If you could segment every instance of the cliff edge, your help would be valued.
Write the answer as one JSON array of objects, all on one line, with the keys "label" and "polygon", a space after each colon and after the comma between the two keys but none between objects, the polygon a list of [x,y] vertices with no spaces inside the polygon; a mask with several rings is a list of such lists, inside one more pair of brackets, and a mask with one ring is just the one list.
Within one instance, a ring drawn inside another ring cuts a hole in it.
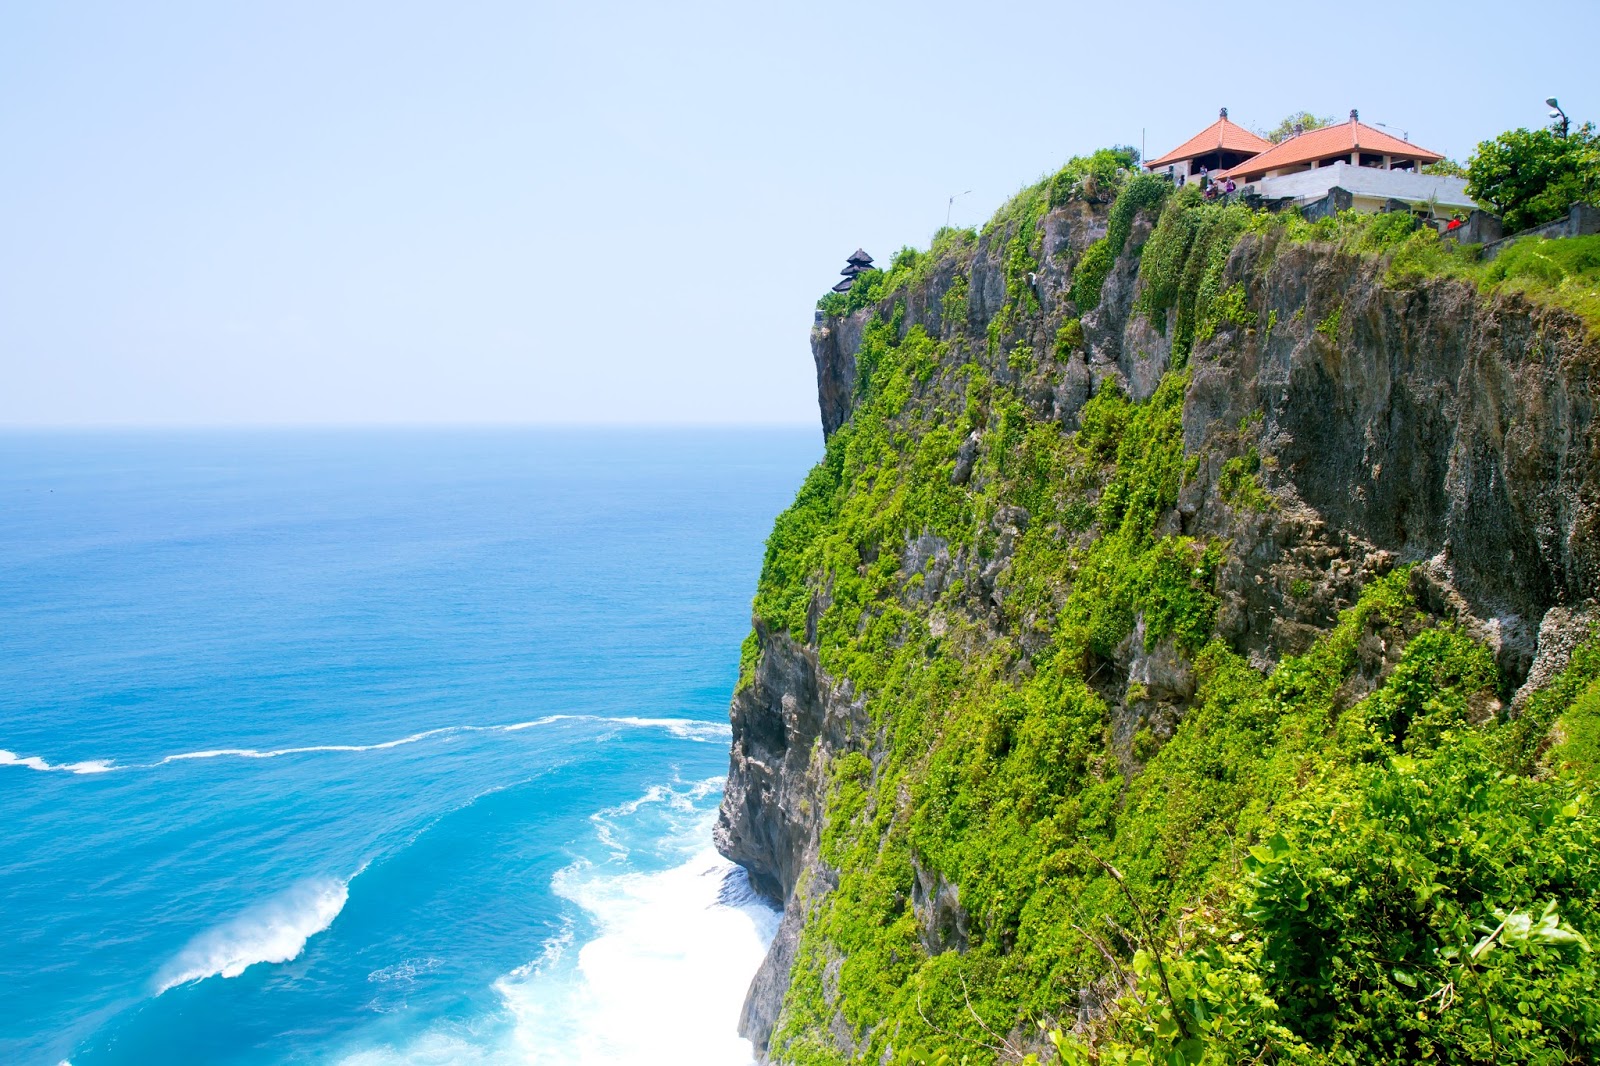
[{"label": "cliff edge", "polygon": [[[1432,709],[1395,712],[1399,680],[1433,643],[1461,642],[1428,683],[1462,728],[1496,739],[1498,764],[1538,776],[1556,709],[1524,714],[1541,685],[1572,674],[1574,650],[1589,640],[1600,577],[1600,342],[1584,317],[1550,300],[1420,268],[1410,226],[1349,219],[1317,230],[1196,201],[1132,177],[1109,205],[1052,181],[1022,193],[979,233],[943,230],[930,253],[903,253],[862,306],[821,317],[811,335],[827,454],[769,540],[741,682],[732,702],[733,752],[715,843],[785,915],[747,999],[740,1028],[773,1062],[914,1061],[939,1049],[989,1062],[1052,1053],[1048,1029],[1093,1043],[1136,981],[1134,958],[1201,942],[1193,917],[1213,907],[1222,929],[1242,872],[1241,850],[1280,831],[1310,782],[1338,780],[1372,758],[1342,755],[1352,723],[1383,705],[1393,750],[1411,752]],[[1327,676],[1286,697],[1286,678],[1313,669]],[[1285,1041],[1322,1039],[1285,1021]]]}]

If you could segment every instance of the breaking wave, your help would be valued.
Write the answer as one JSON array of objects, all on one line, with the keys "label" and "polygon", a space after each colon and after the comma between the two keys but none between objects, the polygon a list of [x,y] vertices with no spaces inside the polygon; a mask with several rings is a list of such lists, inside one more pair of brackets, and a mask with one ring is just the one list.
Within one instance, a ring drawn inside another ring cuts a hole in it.
[{"label": "breaking wave", "polygon": [[[747,988],[777,927],[780,915],[751,890],[745,872],[708,847],[715,810],[705,808],[723,784],[721,777],[659,786],[590,816],[604,852],[563,866],[550,881],[552,893],[574,905],[574,916],[532,959],[492,982],[501,1010],[471,1022],[434,1025],[407,1038],[354,1049],[339,1060],[340,1066],[529,1066],[751,1066],[752,1046],[737,1033],[739,1011]],[[388,970],[369,975],[369,981],[390,980]]]},{"label": "breaking wave", "polygon": [[37,756],[20,756],[8,750],[0,749],[0,766],[13,765],[44,772],[65,772],[83,775],[89,775],[110,772],[116,768],[110,760],[93,760],[62,764],[52,764]]},{"label": "breaking wave", "polygon": [[564,949],[501,978],[494,986],[514,1020],[512,1042],[522,1062],[610,1066],[641,1063],[745,1066],[753,1061],[751,1045],[737,1034],[738,1013],[747,987],[776,928],[778,914],[750,893],[743,871],[707,847],[677,866],[657,873],[623,872],[581,863],[561,871],[553,885],[556,893],[583,908],[597,933],[574,954]]},{"label": "breaking wave", "polygon": [[464,725],[433,728],[395,739],[368,744],[320,744],[264,750],[245,748],[222,748],[172,754],[150,763],[120,765],[110,759],[88,760],[70,763],[54,764],[39,756],[23,756],[0,748],[0,766],[12,765],[43,772],[66,772],[82,775],[89,775],[128,770],[147,770],[182,762],[221,758],[268,759],[315,753],[359,753],[392,749],[433,739],[473,733],[512,733],[564,721],[591,722],[649,729],[663,729],[676,738],[705,743],[724,742],[732,735],[729,724],[688,719],[622,717],[556,714],[521,722],[490,726]]},{"label": "breaking wave", "polygon": [[152,985],[157,996],[176,986],[216,976],[227,978],[237,977],[254,964],[289,962],[302,952],[308,939],[330,926],[348,899],[348,881],[324,877],[305,880],[227,921],[194,937],[156,976]]}]

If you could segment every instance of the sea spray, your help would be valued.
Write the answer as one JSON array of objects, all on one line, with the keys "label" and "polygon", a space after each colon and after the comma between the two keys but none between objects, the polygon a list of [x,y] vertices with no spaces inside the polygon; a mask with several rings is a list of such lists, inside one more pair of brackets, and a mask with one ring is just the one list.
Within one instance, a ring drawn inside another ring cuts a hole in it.
[{"label": "sea spray", "polygon": [[[578,1066],[620,1066],[648,1061],[666,1066],[742,1066],[752,1061],[750,1044],[737,1034],[737,1015],[748,984],[776,928],[778,915],[750,895],[725,888],[729,879],[743,879],[743,872],[707,847],[677,867],[653,874],[608,872],[584,863],[565,869],[554,884],[555,892],[579,905],[599,931],[576,952],[502,979],[496,987],[516,1019],[515,1043],[528,1062]],[[743,905],[727,905],[728,898],[743,898]]]},{"label": "sea spray", "polygon": [[[550,892],[573,906],[567,922],[538,948],[534,958],[493,982],[502,1020],[434,1025],[403,1040],[362,1041],[340,1060],[341,1066],[409,1066],[426,1063],[562,1066],[690,1066],[749,1066],[753,1049],[737,1032],[738,1010],[780,917],[750,890],[744,873],[708,846],[721,778],[650,786],[636,797],[595,812],[589,820],[595,834],[576,859],[551,877]],[[374,983],[404,982],[413,975],[410,966],[368,975]]]},{"label": "sea spray", "polygon": [[182,984],[215,976],[237,977],[253,964],[286,962],[299,956],[309,938],[325,929],[334,921],[348,899],[348,881],[328,877],[308,878],[226,922],[194,937],[157,975],[153,983],[156,995]]}]

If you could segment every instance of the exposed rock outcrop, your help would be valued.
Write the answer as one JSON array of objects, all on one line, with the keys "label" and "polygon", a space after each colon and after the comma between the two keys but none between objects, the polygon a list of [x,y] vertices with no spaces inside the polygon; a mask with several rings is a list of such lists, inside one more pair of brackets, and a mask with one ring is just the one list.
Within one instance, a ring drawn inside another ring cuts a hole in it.
[{"label": "exposed rock outcrop", "polygon": [[716,848],[746,869],[756,891],[785,909],[779,929],[748,994],[741,1014],[740,1031],[764,1049],[781,1006],[808,900],[833,888],[834,879],[818,854],[828,764],[836,751],[865,746],[868,723],[862,701],[819,671],[814,650],[796,643],[788,634],[772,634],[757,623],[762,652],[752,678],[733,697],[731,712],[733,735],[730,772],[714,834]]}]

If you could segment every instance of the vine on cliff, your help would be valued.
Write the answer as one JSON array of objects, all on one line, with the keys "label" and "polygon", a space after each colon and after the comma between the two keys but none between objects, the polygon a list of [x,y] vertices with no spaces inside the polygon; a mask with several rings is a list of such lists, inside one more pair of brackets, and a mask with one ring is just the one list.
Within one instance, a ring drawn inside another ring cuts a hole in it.
[{"label": "vine on cliff", "polygon": [[1254,324],[1254,317],[1245,304],[1243,289],[1231,298],[1222,292],[1222,278],[1229,254],[1252,220],[1251,212],[1242,206],[1205,203],[1193,187],[1182,190],[1168,203],[1143,251],[1140,263],[1141,292],[1135,309],[1147,315],[1152,325],[1164,333],[1168,327],[1168,311],[1174,309],[1173,364],[1183,366],[1196,341],[1208,339],[1223,319],[1238,324]]},{"label": "vine on cliff", "polygon": [[1080,315],[1098,306],[1102,289],[1118,257],[1122,254],[1132,230],[1133,221],[1139,212],[1159,207],[1172,191],[1172,184],[1164,178],[1153,174],[1141,174],[1129,180],[1119,193],[1110,213],[1106,236],[1090,245],[1075,268],[1070,295]]}]

